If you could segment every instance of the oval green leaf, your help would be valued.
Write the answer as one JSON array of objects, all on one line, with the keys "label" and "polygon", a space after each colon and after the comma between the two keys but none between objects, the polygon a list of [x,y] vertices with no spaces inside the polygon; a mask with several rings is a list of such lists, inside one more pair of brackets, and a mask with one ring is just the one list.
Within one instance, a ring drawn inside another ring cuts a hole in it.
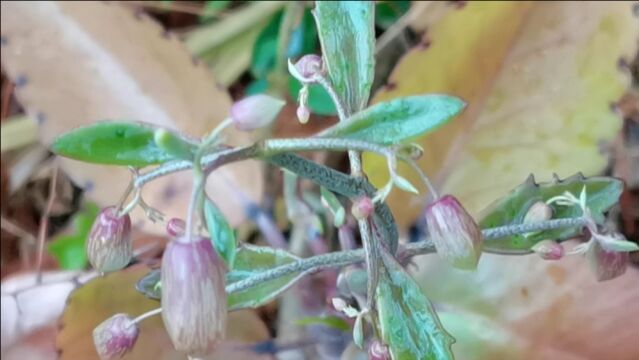
[{"label": "oval green leaf", "polygon": [[[234,269],[227,274],[227,286],[233,283],[247,278],[272,268],[290,263],[299,260],[299,258],[285,251],[268,247],[263,247],[248,245],[244,245],[237,250]],[[246,308],[255,308],[270,302],[300,279],[306,273],[293,273],[288,275],[264,282],[243,291],[236,292],[228,295],[228,306],[229,310],[236,310]]]},{"label": "oval green leaf", "polygon": [[81,161],[100,164],[130,166],[142,166],[158,164],[173,159],[171,155],[158,147],[154,140],[154,131],[158,128],[147,124],[124,121],[103,121],[74,129],[56,138],[51,146],[51,150],[58,155]]},{"label": "oval green leaf", "polygon": [[399,143],[427,133],[443,125],[460,112],[466,104],[458,98],[445,95],[420,95],[395,99],[391,101],[379,103],[364,110],[354,115],[347,120],[325,130],[317,135],[324,137],[337,137],[364,140],[387,145]]},{"label": "oval green leaf", "polygon": [[204,207],[205,218],[209,234],[212,242],[218,254],[223,258],[229,269],[233,269],[236,255],[236,242],[235,233],[224,216],[214,203],[208,199],[206,199]]},{"label": "oval green leaf", "polygon": [[[563,180],[556,178],[550,182],[536,184],[532,175],[522,184],[484,210],[479,224],[482,229],[515,224],[521,224],[530,206],[539,201],[546,201],[553,197],[569,192],[579,198],[581,191],[585,186],[587,199],[586,204],[595,220],[600,223],[604,221],[604,212],[617,203],[623,189],[623,184],[621,180],[609,177],[592,177],[586,178],[581,174],[577,174]],[[484,243],[484,251],[492,252],[529,253],[531,248],[538,242],[546,239],[565,240],[580,234],[580,228],[564,228],[527,234],[511,236]],[[562,206],[555,203],[549,205],[552,209],[552,219],[575,217],[581,216],[581,209],[577,206]]]},{"label": "oval green leaf", "polygon": [[432,360],[454,359],[451,346],[456,341],[442,326],[432,306],[417,284],[395,259],[387,253],[383,253],[382,258],[386,268],[381,272],[380,281],[377,290],[377,305],[380,330],[383,342],[387,344],[394,360],[411,360],[415,359]]},{"label": "oval green leaf", "polygon": [[375,64],[374,55],[375,42],[374,21],[374,1],[317,1],[313,13],[316,20],[324,60],[331,82],[343,104],[347,114],[355,113],[366,106],[373,81]]}]

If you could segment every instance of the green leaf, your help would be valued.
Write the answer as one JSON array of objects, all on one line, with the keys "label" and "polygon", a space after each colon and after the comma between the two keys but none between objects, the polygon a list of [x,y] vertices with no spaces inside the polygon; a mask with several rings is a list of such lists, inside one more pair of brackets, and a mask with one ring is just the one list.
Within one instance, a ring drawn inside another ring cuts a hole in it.
[{"label": "green leaf", "polygon": [[334,329],[342,331],[346,331],[350,330],[350,325],[343,319],[339,317],[335,316],[326,316],[324,317],[306,317],[295,321],[296,325],[304,326],[313,325],[322,325]]},{"label": "green leaf", "polygon": [[608,250],[619,252],[630,252],[639,250],[639,246],[636,243],[625,240],[608,240],[603,243],[603,247],[604,247]]},{"label": "green leaf", "polygon": [[393,176],[393,181],[396,186],[405,191],[416,194],[419,194],[419,192],[415,186],[411,184],[408,180],[401,176],[397,175]]},{"label": "green leaf", "polygon": [[47,245],[47,250],[57,261],[61,269],[66,270],[75,270],[84,269],[88,263],[86,254],[85,245],[93,223],[98,215],[99,210],[96,204],[90,203],[86,203],[83,210],[74,215],[73,222],[74,233],[70,235],[63,235],[56,238]]},{"label": "green leaf", "polygon": [[197,149],[194,145],[188,142],[180,136],[173,132],[162,128],[160,128],[155,130],[154,135],[154,140],[157,146],[161,149],[175,158],[186,160],[192,160]]},{"label": "green leaf", "polygon": [[381,336],[384,343],[387,344],[394,360],[433,360],[454,359],[450,346],[456,341],[442,326],[432,306],[417,284],[393,257],[384,251],[382,258],[385,265],[385,271],[382,271],[377,291],[377,305]]},{"label": "green leaf", "polygon": [[[264,28],[256,40],[253,49],[250,71],[255,78],[265,78],[274,68],[276,63],[279,32],[283,15],[282,12],[278,12],[270,21],[268,25]],[[317,32],[314,25],[310,11],[305,11],[299,25],[292,30],[286,54],[286,58],[295,58],[303,54],[314,52],[317,44]]]},{"label": "green leaf", "polygon": [[[247,278],[272,268],[299,260],[297,257],[285,251],[268,247],[263,247],[248,245],[243,245],[237,252],[234,269],[227,274],[227,285]],[[267,281],[246,290],[234,293],[228,295],[228,304],[229,310],[235,310],[245,308],[255,308],[265,304],[276,298],[280,294],[286,290],[305,274],[303,273],[294,273],[281,277]]]},{"label": "green leaf", "polygon": [[[623,188],[623,181],[609,177],[595,177],[585,178],[581,173],[562,180],[556,178],[550,182],[536,184],[532,174],[527,180],[504,197],[495,202],[482,212],[481,220],[479,224],[482,229],[500,226],[522,223],[525,216],[531,205],[539,201],[544,201],[568,191],[578,198],[585,185],[586,190],[587,205],[597,223],[602,223],[604,219],[604,212],[617,203]],[[580,228],[564,228],[553,230],[536,232],[532,234],[516,235],[484,243],[484,251],[493,251],[519,253],[529,253],[532,246],[544,239],[565,240],[580,234]],[[553,211],[552,219],[575,217],[582,215],[581,210],[578,206],[562,206],[555,203],[549,205]]]},{"label": "green leaf", "polygon": [[58,155],[85,162],[111,165],[140,166],[159,164],[175,158],[158,147],[154,140],[154,131],[158,128],[147,124],[123,121],[101,121],[72,130],[56,138],[51,146],[51,150]]},{"label": "green leaf", "polygon": [[322,201],[329,209],[332,213],[335,227],[339,227],[343,225],[345,221],[345,210],[343,206],[335,194],[323,187],[321,187],[320,190]]},{"label": "green leaf", "polygon": [[204,207],[204,210],[207,227],[213,244],[216,250],[226,263],[229,269],[233,270],[236,253],[236,241],[234,232],[225,217],[212,201],[206,199]]},{"label": "green leaf", "polygon": [[[337,114],[337,111],[333,102],[330,96],[322,86],[315,84],[309,85],[308,105],[312,113],[324,116],[332,116]],[[292,99],[297,99],[302,88],[302,84],[290,74],[289,79],[289,93]]]},{"label": "green leaf", "polygon": [[159,269],[152,270],[138,281],[135,286],[137,291],[138,291],[147,297],[154,300],[161,300],[161,270]]},{"label": "green leaf", "polygon": [[220,12],[224,10],[231,4],[231,0],[217,0],[213,1],[205,1],[204,12],[199,18],[201,22],[207,21],[217,16]]},{"label": "green leaf", "polygon": [[369,141],[387,145],[396,144],[430,132],[443,125],[460,112],[465,106],[464,102],[455,97],[444,95],[420,95],[394,99],[387,102],[379,103],[351,116],[348,120],[337,124],[325,130],[317,135],[325,137],[339,137]]},{"label": "green leaf", "polygon": [[364,108],[368,101],[373,80],[375,63],[374,54],[375,41],[374,22],[374,1],[317,1],[313,12],[315,16],[322,49],[323,57],[331,81],[348,114],[352,114]]},{"label": "green leaf", "polygon": [[409,10],[410,6],[410,1],[401,0],[401,1],[376,1],[375,21],[376,25],[386,30],[391,26],[403,15]]}]

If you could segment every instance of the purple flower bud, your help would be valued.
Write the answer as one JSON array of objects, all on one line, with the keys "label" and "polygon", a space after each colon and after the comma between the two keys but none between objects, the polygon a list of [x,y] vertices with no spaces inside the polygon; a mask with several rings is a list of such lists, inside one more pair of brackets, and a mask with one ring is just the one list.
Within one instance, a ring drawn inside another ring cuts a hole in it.
[{"label": "purple flower bud", "polygon": [[285,104],[282,100],[263,94],[258,94],[243,99],[233,104],[230,111],[235,128],[242,131],[250,131],[267,126],[276,119],[279,113]]},{"label": "purple flower bud", "polygon": [[546,260],[558,260],[562,258],[564,254],[564,247],[555,241],[551,240],[542,240],[534,245],[531,249],[533,251],[543,259]]},{"label": "purple flower bud", "polygon": [[183,238],[170,242],[164,253],[161,271],[162,291],[162,315],[166,329],[176,350],[191,356],[203,356],[212,352],[225,335],[227,312],[227,299],[225,289],[224,264],[217,255],[209,239],[202,237],[195,237],[192,242],[188,242]]},{"label": "purple flower bud", "polygon": [[297,71],[303,78],[307,79],[311,79],[317,75],[321,75],[323,71],[323,62],[321,57],[317,55],[313,54],[308,54],[299,59],[295,64],[295,67]]},{"label": "purple flower bud", "polygon": [[184,220],[177,218],[171,218],[173,219],[169,220],[166,226],[166,230],[169,236],[173,238],[175,238],[183,236],[185,232],[186,224]]},{"label": "purple flower bud", "polygon": [[374,210],[374,202],[368,197],[364,196],[358,198],[354,200],[351,208],[351,212],[356,219],[360,220],[368,218],[372,214]]},{"label": "purple flower bud", "polygon": [[431,241],[433,242],[439,255],[457,268],[469,270],[476,268],[482,249],[482,242],[483,238],[479,227],[475,221],[470,215],[462,206],[456,198],[450,195],[446,195],[428,206],[425,211],[425,215],[427,226]]},{"label": "purple flower bud", "polygon": [[306,124],[308,121],[310,117],[310,112],[307,106],[303,105],[299,105],[296,111],[296,114],[298,119],[301,124]]},{"label": "purple flower bud", "polygon": [[130,218],[128,214],[118,217],[116,213],[117,209],[114,207],[107,207],[100,212],[92,226],[87,242],[86,248],[89,261],[96,270],[102,273],[112,272],[124,268],[130,261],[132,257],[131,222]]},{"label": "purple flower bud", "polygon": [[598,241],[594,241],[590,246],[586,255],[590,268],[598,281],[604,281],[612,279],[624,274],[628,266],[629,260],[629,253],[625,252],[611,251],[604,248],[600,245]]},{"label": "purple flower bud", "polygon": [[94,329],[93,334],[93,338],[96,350],[101,359],[105,360],[121,358],[126,353],[132,350],[139,335],[139,329],[137,324],[126,314],[116,314],[103,322]]},{"label": "purple flower bud", "polygon": [[368,352],[369,360],[390,360],[391,356],[388,347],[379,341],[380,340],[375,339],[370,343]]}]

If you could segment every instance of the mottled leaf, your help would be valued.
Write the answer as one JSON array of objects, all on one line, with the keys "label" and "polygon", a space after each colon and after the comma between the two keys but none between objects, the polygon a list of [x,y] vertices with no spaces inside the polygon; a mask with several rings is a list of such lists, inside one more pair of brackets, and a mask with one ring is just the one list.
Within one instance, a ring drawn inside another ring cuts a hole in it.
[{"label": "mottled leaf", "polygon": [[394,360],[412,360],[416,359],[435,360],[454,359],[450,346],[456,341],[443,328],[432,306],[417,284],[395,259],[385,252],[382,257],[385,267],[381,274],[377,290],[377,305],[381,336],[384,343],[387,344]]},{"label": "mottled leaf", "polygon": [[[585,186],[587,198],[587,205],[596,221],[602,223],[604,219],[604,212],[617,203],[623,189],[622,181],[614,178],[604,177],[595,177],[585,178],[580,174],[561,180],[557,178],[552,181],[537,184],[532,176],[504,197],[498,200],[483,212],[479,223],[481,228],[487,228],[522,223],[528,210],[535,202],[544,201],[568,191],[578,198],[581,191]],[[579,234],[580,228],[564,228],[554,230],[544,231],[528,234],[515,235],[510,237],[484,243],[484,251],[494,251],[520,253],[530,252],[530,248],[539,241],[547,239],[564,240]],[[553,203],[548,205],[552,208],[552,219],[577,217],[583,214],[578,206],[564,206]]]},{"label": "mottled leaf", "polygon": [[348,114],[354,113],[365,107],[368,101],[374,75],[374,46],[375,42],[374,23],[374,2],[368,1],[317,1],[314,12],[321,44],[324,61],[331,81]]},{"label": "mottled leaf", "polygon": [[460,112],[465,107],[464,102],[455,97],[443,95],[421,95],[395,99],[388,102],[379,103],[355,114],[347,120],[327,129],[318,135],[325,137],[339,137],[370,141],[382,144],[396,144],[430,132],[443,125]]}]

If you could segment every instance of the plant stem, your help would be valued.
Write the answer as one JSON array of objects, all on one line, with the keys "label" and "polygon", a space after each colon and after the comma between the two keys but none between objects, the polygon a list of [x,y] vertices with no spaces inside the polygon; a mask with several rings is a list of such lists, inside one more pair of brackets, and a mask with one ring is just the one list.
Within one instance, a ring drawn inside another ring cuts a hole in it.
[{"label": "plant stem", "polygon": [[[228,285],[225,290],[230,294],[243,291],[267,281],[294,273],[311,273],[322,269],[340,267],[363,262],[366,258],[366,253],[364,249],[359,249],[325,254],[299,260],[295,262],[273,268],[258,274]],[[506,236],[531,232],[549,230],[561,228],[585,226],[588,220],[582,216],[575,218],[564,218],[526,224],[509,225],[481,230],[485,241],[497,240]],[[409,257],[435,252],[434,246],[428,239],[419,242],[406,245],[403,250],[402,255]]]},{"label": "plant stem", "polygon": [[[257,157],[267,157],[282,153],[300,151],[344,151],[350,149],[373,152],[386,156],[395,156],[391,149],[378,144],[359,140],[336,138],[310,138],[306,139],[277,139],[265,140],[249,146],[219,150],[212,154],[202,156],[200,161],[201,167],[210,171],[212,168],[216,168],[229,163]],[[193,163],[189,161],[183,161],[179,160],[166,163],[148,172],[137,177],[134,184],[138,188],[155,179],[176,172],[186,170],[193,167]]]},{"label": "plant stem", "polygon": [[138,323],[152,316],[154,316],[161,313],[162,309],[161,307],[160,307],[142,314],[134,319],[133,320],[132,322],[137,324]]}]

